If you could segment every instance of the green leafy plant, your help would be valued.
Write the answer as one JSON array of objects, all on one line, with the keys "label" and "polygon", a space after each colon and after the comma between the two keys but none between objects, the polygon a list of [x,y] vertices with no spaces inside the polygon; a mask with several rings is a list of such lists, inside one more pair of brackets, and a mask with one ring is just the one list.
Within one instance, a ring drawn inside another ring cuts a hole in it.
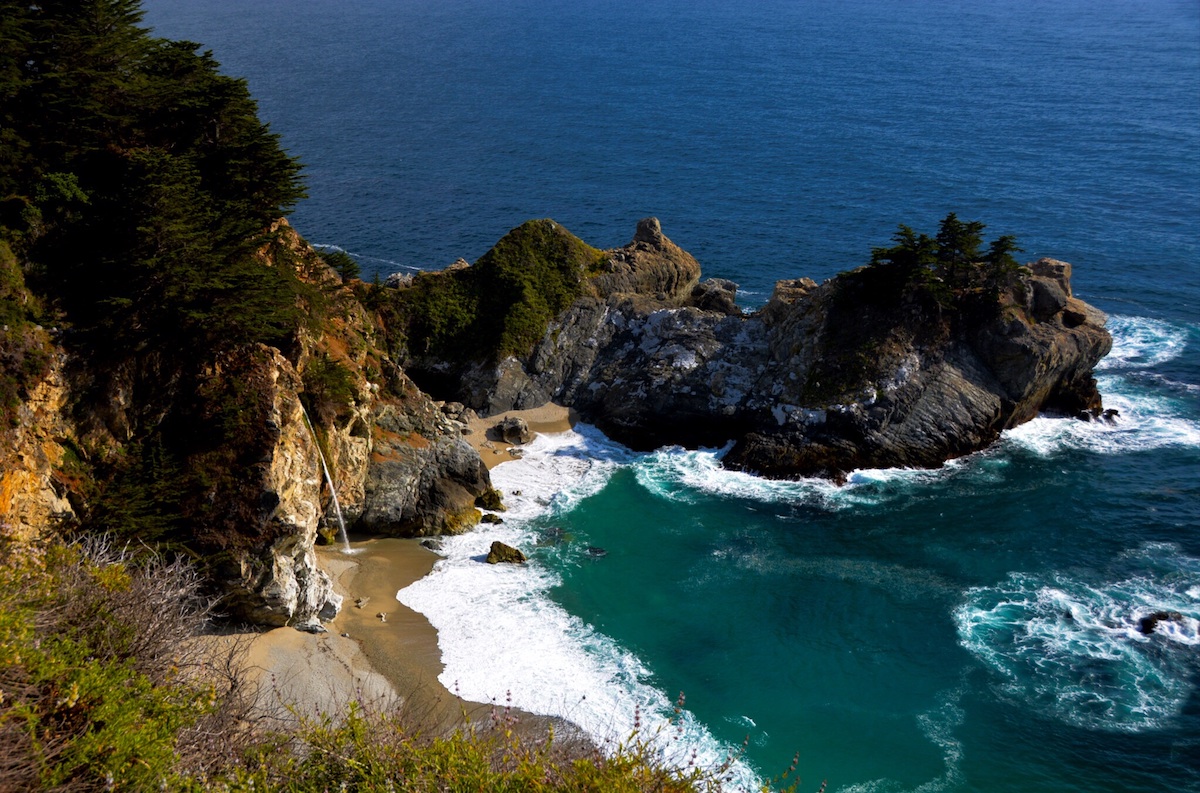
[{"label": "green leafy plant", "polygon": [[315,422],[321,425],[328,425],[336,421],[345,419],[349,415],[351,404],[357,396],[351,372],[342,365],[325,354],[313,355],[303,370],[302,378],[304,387],[301,397],[306,409]]},{"label": "green leafy plant", "polygon": [[417,275],[410,287],[390,291],[395,331],[403,335],[408,352],[415,356],[431,354],[453,361],[500,359],[508,355],[526,356],[544,335],[552,319],[588,290],[588,278],[598,273],[604,253],[587,245],[551,220],[531,220],[509,232],[471,267]]},{"label": "green leafy plant", "polygon": [[346,281],[360,277],[361,271],[359,264],[350,254],[342,250],[333,249],[318,251],[323,261],[332,268]]},{"label": "green leafy plant", "polygon": [[100,540],[81,545],[52,544],[42,549],[6,547],[0,574],[0,789],[143,789],[174,788],[178,777],[177,741],[215,707],[214,689],[184,673],[195,659],[183,643],[209,616],[206,601],[199,597],[199,577],[187,564],[150,557],[139,562],[129,550]]}]

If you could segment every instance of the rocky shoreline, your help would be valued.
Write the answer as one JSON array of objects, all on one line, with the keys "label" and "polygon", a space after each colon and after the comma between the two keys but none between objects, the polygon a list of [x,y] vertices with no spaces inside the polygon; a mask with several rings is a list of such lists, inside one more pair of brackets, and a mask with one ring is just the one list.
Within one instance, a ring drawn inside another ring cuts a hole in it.
[{"label": "rocky shoreline", "polygon": [[[737,305],[735,283],[700,279],[700,265],[647,217],[624,248],[595,250],[550,220],[531,221],[515,229],[477,262],[375,285],[341,277],[285,221],[276,222],[260,254],[264,267],[285,268],[302,282],[319,323],[297,327],[286,345],[234,344],[204,363],[174,362],[154,352],[98,372],[43,330],[52,365],[7,428],[0,510],[5,536],[19,541],[56,527],[96,523],[96,491],[167,471],[177,477],[162,538],[186,548],[204,563],[228,615],[258,624],[312,628],[346,608],[314,550],[320,542],[336,542],[339,522],[372,537],[425,537],[468,531],[500,503],[487,469],[510,458],[522,432],[564,428],[577,417],[632,448],[734,444],[723,464],[770,477],[825,476],[836,480],[858,467],[929,467],[987,446],[1004,430],[1046,411],[1093,416],[1103,408],[1090,371],[1112,345],[1101,313],[1073,296],[1070,265],[1045,258],[1025,267],[963,263],[904,265],[899,254],[819,284],[807,279],[780,281],[767,305],[748,314]],[[503,438],[492,428],[510,413],[550,404],[562,406]],[[159,468],[122,470],[130,449],[141,465]],[[165,469],[149,451],[170,449]]]},{"label": "rocky shoreline", "polygon": [[616,439],[638,450],[667,444],[719,446],[736,441],[724,464],[772,478],[820,475],[835,479],[862,467],[933,467],[991,444],[1003,429],[1025,422],[1044,411],[1070,415],[1100,410],[1102,402],[1090,371],[1112,346],[1103,314],[1071,294],[1071,265],[1046,258],[1012,271],[1000,286],[965,281],[955,292],[926,273],[905,273],[896,264],[865,267],[818,284],[808,279],[780,281],[766,306],[747,314],[735,305],[736,285],[726,280],[699,281],[699,264],[663,235],[657,219],[642,220],[630,245],[607,253],[609,263],[590,281],[591,289],[554,318],[528,354],[495,360],[414,355],[407,363],[417,381],[435,370],[437,385],[452,382],[448,393],[486,416],[554,399]]}]

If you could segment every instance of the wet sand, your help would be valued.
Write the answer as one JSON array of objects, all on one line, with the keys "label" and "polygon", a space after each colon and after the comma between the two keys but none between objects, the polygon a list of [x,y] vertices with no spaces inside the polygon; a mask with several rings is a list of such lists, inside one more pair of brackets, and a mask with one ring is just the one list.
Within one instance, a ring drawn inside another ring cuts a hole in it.
[{"label": "wet sand", "polygon": [[[335,589],[344,598],[340,614],[326,625],[327,633],[313,635],[287,627],[261,632],[232,633],[207,639],[223,643],[240,642],[246,647],[245,664],[260,688],[259,702],[281,713],[286,705],[305,715],[340,713],[353,700],[391,709],[403,708],[411,724],[440,732],[458,727],[467,719],[477,723],[487,720],[491,705],[467,702],[453,695],[437,680],[443,669],[436,631],[424,616],[396,601],[396,592],[428,574],[439,557],[414,539],[376,538],[352,541],[350,555],[333,546],[317,548],[320,565],[333,578]],[[518,457],[491,429],[507,416],[521,416],[534,432],[561,432],[572,428],[576,416],[566,408],[549,403],[536,409],[508,412],[472,421],[466,439],[479,451],[488,468]],[[552,720],[521,713],[524,727],[536,729]]]},{"label": "wet sand", "polygon": [[331,546],[318,549],[321,566],[335,577],[335,588],[344,598],[342,610],[326,627],[333,634],[345,633],[360,646],[368,668],[388,680],[402,701],[408,716],[426,727],[451,728],[462,723],[465,713],[473,721],[484,718],[490,706],[465,701],[453,695],[437,680],[443,669],[436,631],[424,616],[401,604],[395,597],[398,591],[428,574],[439,557],[413,539],[379,538],[352,542],[353,555],[346,555]]}]

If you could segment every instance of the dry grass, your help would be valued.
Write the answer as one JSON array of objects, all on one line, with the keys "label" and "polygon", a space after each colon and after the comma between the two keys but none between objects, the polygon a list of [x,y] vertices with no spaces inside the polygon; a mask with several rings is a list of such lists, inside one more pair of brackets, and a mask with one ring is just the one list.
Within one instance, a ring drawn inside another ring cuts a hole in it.
[{"label": "dry grass", "polygon": [[247,673],[244,640],[219,643],[192,641],[210,627],[215,613],[197,571],[189,563],[101,538],[70,544],[0,547],[0,792],[145,790],[310,791],[589,791],[685,793],[723,791],[735,755],[713,768],[668,765],[661,757],[661,732],[637,730],[623,742],[602,750],[580,733],[520,726],[513,708],[499,705],[453,729],[443,727],[433,713],[414,712],[406,701],[350,702],[339,713],[310,716],[284,702],[263,697]]}]

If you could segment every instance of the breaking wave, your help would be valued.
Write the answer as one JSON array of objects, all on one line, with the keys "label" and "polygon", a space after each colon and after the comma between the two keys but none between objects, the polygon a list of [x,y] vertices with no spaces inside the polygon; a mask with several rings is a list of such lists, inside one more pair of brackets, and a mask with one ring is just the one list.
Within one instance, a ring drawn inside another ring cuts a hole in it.
[{"label": "breaking wave", "polygon": [[1013,573],[999,585],[970,589],[954,614],[960,643],[999,675],[995,685],[1004,698],[1079,727],[1134,732],[1160,727],[1179,714],[1192,691],[1196,672],[1200,669],[1200,559],[1184,556],[1174,544],[1156,543],[1128,552],[1118,562],[1124,573],[1118,580],[1083,580],[1064,573]]}]

